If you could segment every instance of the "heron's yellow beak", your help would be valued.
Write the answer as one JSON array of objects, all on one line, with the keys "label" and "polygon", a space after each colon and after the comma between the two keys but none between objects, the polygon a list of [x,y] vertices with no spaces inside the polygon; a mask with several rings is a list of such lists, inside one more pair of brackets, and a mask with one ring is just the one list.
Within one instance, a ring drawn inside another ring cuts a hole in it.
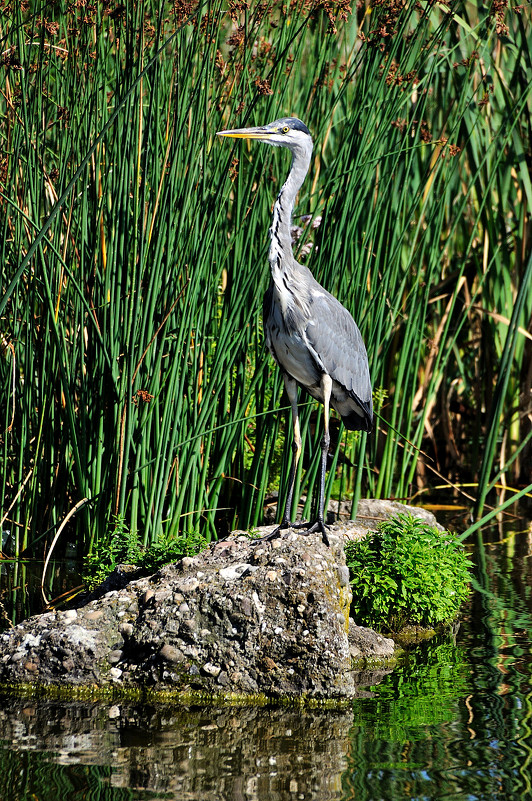
[{"label": "heron's yellow beak", "polygon": [[277,132],[276,129],[267,129],[258,127],[260,128],[250,128],[227,130],[217,132],[217,135],[234,138],[259,139],[267,140],[271,135]]}]

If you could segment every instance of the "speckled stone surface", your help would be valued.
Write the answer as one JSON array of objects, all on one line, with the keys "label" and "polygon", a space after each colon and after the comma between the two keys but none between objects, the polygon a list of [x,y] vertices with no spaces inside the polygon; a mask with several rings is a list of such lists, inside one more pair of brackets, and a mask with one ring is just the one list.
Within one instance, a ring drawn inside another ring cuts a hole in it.
[{"label": "speckled stone surface", "polygon": [[166,566],[154,575],[129,580],[129,574],[114,576],[84,607],[34,616],[0,637],[0,683],[142,686],[208,693],[264,694],[271,697],[349,698],[355,694],[348,635],[351,592],[343,548],[343,531],[330,528],[330,547],[324,546],[321,536],[285,531],[280,538],[252,545],[249,539],[238,535],[210,546],[200,555]]},{"label": "speckled stone surface", "polygon": [[[381,665],[394,656],[394,641],[349,621],[350,587],[343,546],[344,540],[362,538],[382,520],[405,510],[437,526],[437,521],[429,511],[391,501],[361,500],[356,521],[346,520],[347,507],[334,510],[341,518],[329,530],[330,548],[323,544],[321,536],[288,531],[279,538],[254,544],[239,531],[226,540],[214,544],[194,558],[186,558],[147,577],[132,566],[121,566],[78,608],[41,614],[0,635],[0,684],[123,689],[131,688],[224,696],[265,696],[275,698],[346,699],[354,696],[364,665]],[[273,529],[267,526],[257,532],[263,536]],[[353,659],[359,668],[353,673]]]},{"label": "speckled stone surface", "polygon": [[[405,510],[433,525],[438,523],[429,511],[391,501],[365,500],[360,502],[356,521],[346,520],[347,508],[330,510],[341,517],[329,530],[330,548],[324,545],[320,535],[306,535],[290,530],[271,542],[262,541],[255,545],[239,531],[195,557],[183,559],[148,577],[132,566],[121,566],[78,608],[41,614],[0,635],[0,684],[84,688],[141,689],[221,696],[264,696],[274,698],[346,699],[355,696],[365,666],[385,664],[394,655],[394,642],[349,620],[351,593],[343,546],[344,540],[362,538],[381,521]],[[267,526],[257,532],[263,536],[273,529]]]}]

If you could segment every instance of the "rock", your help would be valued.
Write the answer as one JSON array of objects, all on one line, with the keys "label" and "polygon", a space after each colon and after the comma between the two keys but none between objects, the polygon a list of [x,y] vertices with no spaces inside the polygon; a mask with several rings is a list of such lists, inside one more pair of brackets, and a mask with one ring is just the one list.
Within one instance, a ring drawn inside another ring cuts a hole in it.
[{"label": "rock", "polygon": [[306,535],[289,530],[276,540],[256,543],[239,536],[214,544],[199,555],[166,566],[152,576],[138,576],[124,584],[128,571],[121,567],[119,576],[105,581],[106,593],[99,589],[78,609],[36,616],[0,636],[0,682],[107,686],[207,694],[265,695],[269,697],[350,698],[356,693],[347,633],[351,595],[340,530],[330,529],[330,547],[325,546],[320,535]]},{"label": "rock", "polygon": [[[341,529],[348,539],[358,539],[367,535],[369,531],[373,531],[379,523],[390,518],[399,513],[408,513],[443,531],[445,529],[438,522],[434,514],[425,508],[412,506],[396,501],[376,499],[360,499],[357,508],[356,520],[351,520],[351,502],[330,500],[327,513],[327,523]],[[265,519],[273,524],[277,514],[277,499],[267,504],[265,511]],[[303,495],[300,502],[301,511],[306,499]]]},{"label": "rock", "polygon": [[360,661],[373,663],[389,659],[394,656],[395,645],[393,640],[385,637],[371,629],[356,625],[354,620],[350,617],[349,626],[349,642],[351,657],[358,662]]},{"label": "rock", "polygon": [[[427,509],[411,506],[397,501],[369,499],[363,499],[358,502],[356,521],[348,521],[348,532],[347,537],[351,539],[357,539],[367,535],[368,531],[373,531],[380,522],[391,518],[399,513],[407,513],[444,532],[444,527],[439,524],[434,514]],[[329,506],[329,514],[333,511],[341,520],[350,515],[350,506],[346,502],[342,502],[338,511],[338,503],[331,502]]]},{"label": "rock", "polygon": [[[253,543],[238,531],[194,557],[186,557],[150,576],[138,568],[122,565],[76,609],[39,615],[0,635],[0,682],[104,688],[183,694],[339,699],[353,697],[362,682],[375,683],[379,674],[391,668],[394,642],[349,620],[351,593],[343,548],[344,539],[358,539],[399,511],[407,511],[437,526],[436,518],[428,511],[389,501],[360,501],[356,521],[344,519],[349,510],[340,505],[340,521],[329,530],[330,549],[323,544],[321,536],[287,531],[278,539]],[[263,536],[273,529],[265,526],[258,533]]]}]

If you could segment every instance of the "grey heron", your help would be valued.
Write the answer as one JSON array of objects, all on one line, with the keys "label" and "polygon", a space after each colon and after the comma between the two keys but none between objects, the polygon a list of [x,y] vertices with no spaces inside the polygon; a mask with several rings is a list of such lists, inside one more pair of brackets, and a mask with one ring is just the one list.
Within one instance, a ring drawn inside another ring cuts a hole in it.
[{"label": "grey heron", "polygon": [[[324,542],[329,545],[324,518],[325,472],[330,441],[329,416],[331,405],[338,413],[347,429],[371,432],[373,418],[372,393],[367,353],[361,334],[350,313],[340,302],[317,282],[309,269],[294,258],[291,242],[291,218],[296,196],[308,172],[313,146],[311,135],[305,124],[296,118],[281,118],[265,126],[219,131],[218,136],[251,139],[290,149],[292,156],[291,170],[274,203],[270,230],[269,259],[272,281],[264,297],[263,310],[263,323],[267,347],[281,369],[287,394],[291,405],[293,428],[292,457],[285,508],[281,523],[269,537],[277,536],[281,530],[291,527],[321,532]],[[298,385],[324,406],[324,432],[321,444],[320,483],[317,519],[312,525],[301,523],[295,524],[290,520],[295,477],[302,446],[298,408]]]}]

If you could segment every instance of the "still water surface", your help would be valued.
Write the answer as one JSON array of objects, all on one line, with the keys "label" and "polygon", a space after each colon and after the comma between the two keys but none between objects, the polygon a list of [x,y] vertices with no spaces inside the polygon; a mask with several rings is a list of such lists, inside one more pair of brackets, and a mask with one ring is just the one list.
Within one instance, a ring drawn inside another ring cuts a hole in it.
[{"label": "still water surface", "polygon": [[338,710],[304,710],[289,708],[177,708],[114,704],[53,703],[0,699],[0,799],[37,801],[130,799],[215,800],[245,801],[249,799],[292,800],[401,801],[405,799],[532,800],[532,684],[531,680],[532,584],[532,533],[485,533],[475,548],[477,587],[459,631],[411,650],[404,665],[373,686],[365,688],[349,708]]}]

